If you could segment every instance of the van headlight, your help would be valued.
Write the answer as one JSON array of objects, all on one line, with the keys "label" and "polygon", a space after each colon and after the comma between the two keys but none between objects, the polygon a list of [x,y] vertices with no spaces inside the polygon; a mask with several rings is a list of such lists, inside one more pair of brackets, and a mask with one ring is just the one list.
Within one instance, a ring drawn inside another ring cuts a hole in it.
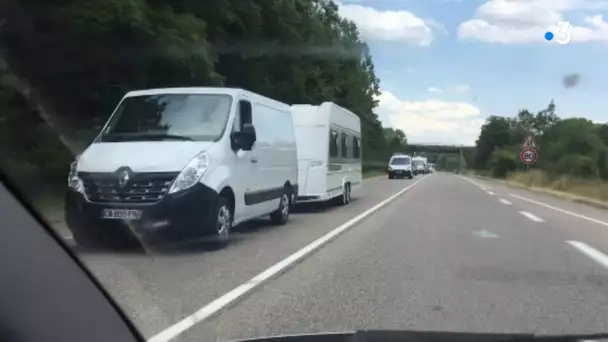
[{"label": "van headlight", "polygon": [[169,191],[170,194],[185,190],[195,185],[202,177],[206,171],[209,165],[210,159],[207,153],[203,152],[190,161],[187,165],[179,174],[173,183]]},{"label": "van headlight", "polygon": [[76,159],[71,163],[68,178],[68,186],[69,188],[78,192],[83,193],[84,191],[84,187],[81,179],[78,177],[77,172],[78,157],[76,157]]}]

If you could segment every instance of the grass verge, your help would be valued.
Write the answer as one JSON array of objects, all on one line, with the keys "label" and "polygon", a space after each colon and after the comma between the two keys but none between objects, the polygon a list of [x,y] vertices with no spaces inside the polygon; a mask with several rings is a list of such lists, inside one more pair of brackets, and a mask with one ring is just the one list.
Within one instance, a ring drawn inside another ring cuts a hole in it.
[{"label": "grass verge", "polygon": [[387,174],[385,170],[367,170],[362,173],[363,178],[369,178],[383,175]]}]

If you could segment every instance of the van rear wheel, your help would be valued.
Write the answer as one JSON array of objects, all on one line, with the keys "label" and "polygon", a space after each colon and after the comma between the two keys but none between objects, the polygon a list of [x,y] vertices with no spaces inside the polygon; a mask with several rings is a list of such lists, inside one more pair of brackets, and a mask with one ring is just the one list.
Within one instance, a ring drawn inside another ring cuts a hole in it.
[{"label": "van rear wheel", "polygon": [[279,207],[275,211],[270,214],[271,222],[278,225],[285,225],[289,219],[290,214],[291,200],[291,194],[288,188],[286,187],[283,192],[280,198]]}]

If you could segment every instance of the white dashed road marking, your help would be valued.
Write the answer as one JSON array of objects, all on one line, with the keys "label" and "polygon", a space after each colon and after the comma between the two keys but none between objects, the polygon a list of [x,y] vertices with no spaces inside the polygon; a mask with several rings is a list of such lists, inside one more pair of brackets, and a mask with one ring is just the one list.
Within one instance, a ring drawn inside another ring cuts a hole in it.
[{"label": "white dashed road marking", "polygon": [[510,205],[513,204],[509,201],[504,199],[500,199],[500,202],[506,205]]},{"label": "white dashed road marking", "polygon": [[540,205],[553,210],[569,215],[579,218],[583,219],[608,227],[608,222],[606,222],[596,219],[583,215],[572,212],[559,208],[540,202],[533,200],[520,196],[514,194],[510,194],[510,196],[539,205]]},{"label": "white dashed road marking", "polygon": [[568,245],[569,244],[579,251],[598,263],[604,267],[608,269],[608,256],[584,243],[577,241],[567,241]]},{"label": "white dashed road marking", "polygon": [[545,222],[544,220],[533,214],[525,211],[519,211],[519,213],[531,220],[535,222]]}]

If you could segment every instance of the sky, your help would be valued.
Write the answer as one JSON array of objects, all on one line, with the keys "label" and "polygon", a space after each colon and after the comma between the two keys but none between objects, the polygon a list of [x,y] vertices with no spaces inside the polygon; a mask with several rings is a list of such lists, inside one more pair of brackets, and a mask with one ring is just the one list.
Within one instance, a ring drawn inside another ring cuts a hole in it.
[{"label": "sky", "polygon": [[[608,0],[342,0],[338,2],[341,15],[353,21],[358,25],[361,35],[370,47],[382,91],[376,111],[385,127],[394,127],[404,131],[410,143],[428,143],[473,145],[486,118],[491,115],[515,116],[521,108],[536,112],[543,109],[554,99],[560,118],[584,117],[599,123],[608,122],[608,21]],[[570,22],[569,34],[571,38],[569,44],[560,44],[556,41],[565,39],[556,23],[564,21]],[[548,42],[544,36],[547,31],[554,32],[554,39]],[[578,80],[566,86],[563,79],[569,76]]]}]

